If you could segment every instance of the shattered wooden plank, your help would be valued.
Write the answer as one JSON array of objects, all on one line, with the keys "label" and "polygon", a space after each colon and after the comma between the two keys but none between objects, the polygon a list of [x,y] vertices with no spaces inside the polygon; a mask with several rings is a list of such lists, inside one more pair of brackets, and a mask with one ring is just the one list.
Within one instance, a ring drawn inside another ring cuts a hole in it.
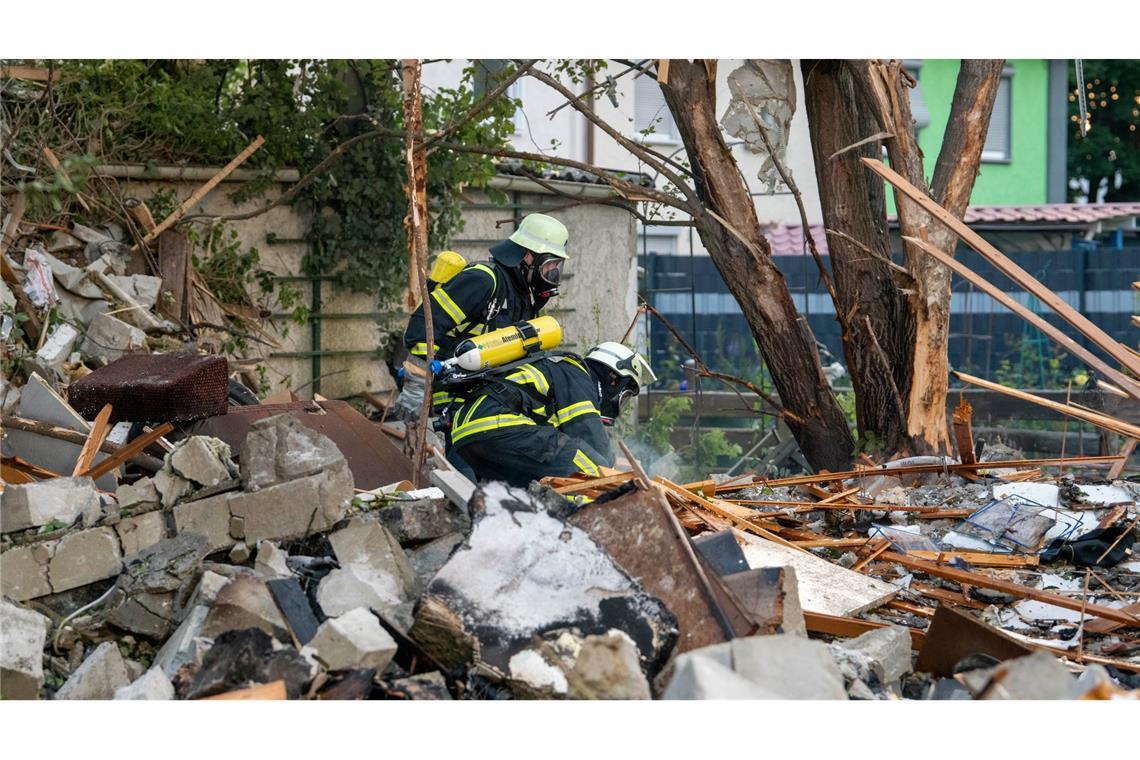
[{"label": "shattered wooden plank", "polygon": [[1122,457],[1116,456],[1090,456],[1059,458],[1028,459],[980,462],[972,465],[956,464],[936,465],[913,465],[888,469],[883,467],[867,468],[841,472],[767,480],[757,480],[752,485],[766,487],[779,487],[811,484],[879,475],[904,475],[928,473],[972,471],[995,469],[1052,466],[1067,465],[1065,466],[1100,464],[1109,464],[1119,461]]},{"label": "shattered wooden plank", "polygon": [[106,404],[99,413],[94,421],[81,450],[75,466],[71,473],[73,477],[90,469],[93,460],[110,431],[109,422],[113,408],[111,404]]},{"label": "shattered wooden plank", "polygon": [[1123,473],[1137,445],[1138,441],[1134,438],[1128,439],[1119,452],[1122,457],[1122,459],[1111,467],[1107,475],[1108,480],[1114,480],[1120,477]]},{"label": "shattered wooden plank", "polygon": [[984,388],[1067,415],[1134,439],[1140,438],[1140,427],[1136,426],[1113,417],[1089,411],[1077,406],[1062,404],[1022,391],[991,382],[953,369],[952,374],[958,379],[969,384]]},{"label": "shattered wooden plank", "polygon": [[173,430],[173,425],[168,422],[140,436],[121,448],[115,453],[81,474],[93,478],[97,478],[115,469],[133,456],[142,452],[147,447]]},{"label": "shattered wooden plank", "polygon": [[556,486],[555,491],[561,494],[579,493],[579,492],[602,487],[622,484],[633,478],[634,474],[631,472],[626,472],[599,478],[595,478],[557,487]]},{"label": "shattered wooden plank", "polygon": [[1005,275],[1044,303],[1066,322],[1136,375],[1140,375],[1140,360],[1098,326],[998,250],[960,220],[881,161],[864,157],[860,159],[863,164],[880,176],[946,226]]},{"label": "shattered wooden plank", "polygon": [[982,552],[911,550],[906,553],[916,558],[938,563],[951,562],[956,559],[960,559],[972,565],[984,567],[1028,568],[1039,566],[1039,557],[1035,555],[1020,555]]},{"label": "shattered wooden plank", "polygon": [[286,700],[287,696],[284,679],[266,684],[262,684],[239,690],[204,698],[204,701],[209,700]]},{"label": "shattered wooden plank", "polygon": [[788,547],[796,551],[806,551],[773,533],[734,513],[729,507],[734,505],[718,504],[704,497],[685,490],[680,486],[662,477],[655,479],[679,497],[694,501],[702,507],[746,530],[769,540]]},{"label": "shattered wooden plank", "polygon": [[1058,345],[1119,385],[1129,394],[1136,398],[1140,398],[1140,385],[1109,364],[1105,362],[1054,325],[996,286],[967,267],[962,262],[919,239],[906,236],[904,239],[933,257],[978,288],[1002,305],[1053,340]]},{"label": "shattered wooden plank", "polygon": [[173,212],[143,237],[141,244],[148,244],[172,226],[206,195],[243,163],[264,144],[265,139],[259,134],[251,143],[224,167],[193,193]]},{"label": "shattered wooden plank", "polygon": [[1065,596],[1011,582],[1000,580],[984,574],[962,570],[917,559],[904,554],[885,552],[881,559],[896,562],[908,568],[958,583],[987,588],[1023,598],[1050,603],[1063,608],[1079,612],[1083,610],[1106,619],[1134,626],[1140,625],[1140,619],[1121,610],[1087,603],[1083,600],[1078,601]]},{"label": "shattered wooden plank", "polygon": [[[809,611],[805,609],[803,613],[808,631],[846,637],[855,637],[874,630],[889,627],[889,624],[863,620],[854,617],[833,615]],[[925,639],[925,633],[919,629],[909,628],[912,650],[921,650]]]}]

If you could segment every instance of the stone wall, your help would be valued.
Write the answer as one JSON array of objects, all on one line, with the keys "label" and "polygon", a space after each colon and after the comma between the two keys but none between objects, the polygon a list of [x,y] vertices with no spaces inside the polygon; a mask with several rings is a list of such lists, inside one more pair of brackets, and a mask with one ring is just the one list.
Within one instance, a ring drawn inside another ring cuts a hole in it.
[{"label": "stone wall", "polygon": [[[389,332],[402,330],[405,317],[398,304],[379,305],[371,294],[337,291],[328,280],[319,282],[322,318],[314,341],[314,320],[301,326],[291,321],[278,306],[270,329],[278,346],[251,344],[246,357],[264,358],[272,391],[300,388],[299,395],[309,397],[314,391],[314,368],[319,378],[319,393],[332,399],[371,393],[386,395],[395,385],[382,360],[363,352],[375,352]],[[621,208],[601,205],[582,205],[551,212],[569,227],[571,259],[566,268],[567,280],[562,294],[547,310],[562,323],[566,347],[583,350],[596,341],[620,339],[636,308],[635,228],[633,218]],[[514,227],[510,220],[535,211],[564,206],[569,202],[522,178],[497,176],[493,184],[509,196],[506,205],[494,206],[483,193],[470,193],[464,229],[456,234],[453,247],[473,261],[487,259],[489,245],[508,236]],[[232,223],[242,245],[258,249],[262,266],[302,292],[304,305],[311,306],[313,281],[303,276],[301,265],[309,246],[304,240],[308,221],[291,207],[283,206],[251,219]],[[112,169],[124,195],[147,200],[159,192],[173,190],[179,199],[187,198],[202,182],[197,168],[193,178],[140,178]],[[240,183],[228,181],[206,196],[189,214],[226,215],[251,211],[266,203],[266,196],[235,204],[229,197]],[[591,198],[613,198],[608,188],[574,183],[555,182],[561,190]],[[268,199],[279,195],[293,178],[286,176],[269,190]],[[315,362],[312,352],[322,352]]]}]

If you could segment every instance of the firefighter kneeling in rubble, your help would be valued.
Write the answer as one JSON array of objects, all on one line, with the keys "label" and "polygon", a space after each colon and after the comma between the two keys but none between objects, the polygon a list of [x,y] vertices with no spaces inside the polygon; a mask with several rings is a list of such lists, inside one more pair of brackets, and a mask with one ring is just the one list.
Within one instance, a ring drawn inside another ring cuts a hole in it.
[{"label": "firefighter kneeling in rubble", "polygon": [[564,476],[581,473],[597,477],[600,466],[612,466],[614,459],[606,429],[620,414],[622,402],[639,394],[641,388],[657,379],[645,359],[621,343],[605,342],[591,349],[583,358],[567,353],[545,356],[507,370],[502,376],[488,375],[484,383],[448,410],[449,459],[475,481],[501,481],[524,488],[529,482],[549,476]]}]

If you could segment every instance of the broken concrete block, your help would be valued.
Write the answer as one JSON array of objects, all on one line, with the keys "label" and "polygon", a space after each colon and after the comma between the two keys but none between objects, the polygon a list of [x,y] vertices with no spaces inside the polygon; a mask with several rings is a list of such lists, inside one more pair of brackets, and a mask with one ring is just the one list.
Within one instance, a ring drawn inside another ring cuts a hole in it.
[{"label": "broken concrete block", "polygon": [[407,557],[417,579],[417,589],[425,588],[427,584],[443,566],[456,546],[462,543],[464,539],[464,535],[460,533],[451,533],[407,552]]},{"label": "broken concrete block", "polygon": [[[260,540],[298,538],[314,531],[325,530],[340,520],[351,498],[351,480],[349,476],[347,491],[343,490],[343,474],[320,474],[267,487],[251,492],[230,494],[229,513],[243,521],[242,537],[248,543],[255,543]],[[330,478],[340,480],[335,486],[330,483]],[[338,492],[335,497],[329,494],[334,490]]]},{"label": "broken concrete block", "polygon": [[783,635],[770,635],[734,639],[729,644],[735,672],[785,699],[847,699],[843,678],[826,644],[797,636]]},{"label": "broken concrete block", "polygon": [[166,521],[162,512],[156,510],[141,514],[122,518],[114,527],[119,539],[124,557],[130,557],[144,550],[153,546],[166,538]]},{"label": "broken concrete block", "polygon": [[258,628],[282,642],[291,642],[288,626],[265,583],[250,576],[236,576],[220,590],[202,628],[201,635],[208,638],[215,638],[224,632],[253,628]]},{"label": "broken concrete block", "polygon": [[465,510],[457,506],[447,499],[419,499],[412,501],[394,501],[380,508],[376,513],[379,520],[396,538],[401,545],[432,540],[453,532],[465,533],[470,527],[470,520]]},{"label": "broken concrete block", "polygon": [[209,607],[202,605],[193,607],[177,629],[157,653],[152,666],[159,668],[168,679],[172,679],[179,668],[189,663],[200,664],[210,645],[208,641],[201,636],[202,627],[210,611]]},{"label": "broken concrete block", "polygon": [[257,543],[254,568],[256,573],[266,579],[291,577],[292,573],[287,564],[288,554],[272,542],[263,540]]},{"label": "broken concrete block", "polygon": [[36,353],[36,359],[42,364],[52,368],[58,372],[62,372],[63,366],[72,352],[79,337],[79,331],[69,324],[65,323],[58,323],[52,331],[42,347]]},{"label": "broken concrete block", "polygon": [[886,684],[893,684],[900,678],[911,671],[911,632],[904,626],[892,625],[887,627],[869,631],[853,639],[837,642],[837,646],[860,652],[870,658],[874,663],[879,680]]},{"label": "broken concrete block", "polygon": [[37,699],[44,680],[43,667],[44,647],[50,620],[44,615],[0,599],[0,700],[28,700]]},{"label": "broken concrete block", "polygon": [[154,475],[152,481],[157,491],[161,497],[162,505],[168,508],[173,506],[193,490],[193,484],[165,467]]},{"label": "broken concrete block", "polygon": [[243,541],[239,541],[229,552],[229,561],[235,564],[244,564],[249,560],[252,554],[247,544]]},{"label": "broken concrete block", "polygon": [[186,697],[192,700],[280,680],[285,682],[287,695],[291,699],[298,698],[315,675],[315,669],[308,660],[291,647],[276,649],[270,635],[256,628],[221,632],[205,656]]},{"label": "broken concrete block", "polygon": [[112,642],[105,642],[97,647],[83,662],[67,680],[55,695],[54,700],[111,700],[118,689],[128,686],[130,681],[126,666],[117,645]]},{"label": "broken concrete block", "polygon": [[88,515],[88,522],[97,521],[101,513],[101,500],[90,477],[60,477],[33,483],[6,485],[3,496],[3,505],[0,511],[0,532],[8,533],[46,525],[54,521],[70,525],[83,515]]},{"label": "broken concrete block", "polygon": [[610,631],[602,635],[587,636],[583,641],[573,668],[569,688],[569,697],[573,699],[591,698],[596,699],[631,700],[637,699],[646,700],[651,698],[650,686],[641,669],[637,648],[632,639],[622,631]]},{"label": "broken concrete block", "polygon": [[1039,650],[1030,655],[1007,661],[991,669],[968,673],[968,685],[975,694],[975,699],[1000,700],[1045,700],[1074,699],[1081,695],[1082,689],[1073,675],[1054,656]]},{"label": "broken concrete block", "polygon": [[433,485],[441,489],[452,503],[466,511],[470,500],[476,489],[475,484],[462,474],[454,470],[435,469],[431,473],[431,481]]},{"label": "broken concrete block", "polygon": [[335,444],[327,437],[305,426],[289,413],[254,421],[242,446],[240,457],[243,485],[246,489],[257,489],[342,468],[347,469],[347,462]]},{"label": "broken concrete block", "polygon": [[702,655],[699,649],[681,655],[676,662],[673,676],[662,698],[668,700],[781,699],[781,695],[770,691],[736,673],[729,667],[714,659]]},{"label": "broken concrete block", "polygon": [[321,580],[316,595],[317,601],[326,616],[337,617],[357,608],[377,609],[386,611],[404,601],[405,595],[399,579],[370,565],[352,563],[332,571]]},{"label": "broken concrete block", "polygon": [[208,606],[213,604],[222,588],[229,582],[230,578],[207,569],[202,574],[198,584],[190,600],[188,605],[203,605]]},{"label": "broken concrete block", "polygon": [[122,483],[117,487],[115,495],[121,510],[133,510],[146,509],[162,505],[162,495],[158,492],[153,478],[148,477],[139,480],[133,484]]},{"label": "broken concrete block", "polygon": [[110,363],[129,353],[142,352],[146,350],[146,335],[144,331],[103,311],[92,319],[80,349],[85,359],[98,361],[103,364]]},{"label": "broken concrete block", "polygon": [[378,672],[383,671],[396,653],[397,645],[375,616],[367,608],[357,608],[342,615],[325,621],[305,648],[311,650],[314,657],[329,670],[343,670],[363,668],[373,668]]},{"label": "broken concrete block", "polygon": [[194,501],[180,503],[173,508],[173,512],[176,528],[179,533],[196,533],[206,538],[211,551],[215,551],[232,546],[236,540],[230,536],[231,514],[229,508],[229,501],[231,494],[226,493]]},{"label": "broken concrete block", "polygon": [[114,694],[113,699],[118,700],[173,700],[175,696],[173,685],[160,668],[152,667],[139,678],[128,685],[117,690]]},{"label": "broken concrete block", "polygon": [[798,585],[793,567],[787,566],[744,571],[721,577],[725,586],[736,598],[747,615],[757,623],[763,625],[775,622],[778,632],[807,637],[806,622],[799,602]]},{"label": "broken concrete block", "polygon": [[48,569],[48,575],[53,592],[58,593],[118,575],[122,568],[122,555],[118,537],[113,528],[101,527],[82,531],[65,536],[57,542]]},{"label": "broken concrete block", "polygon": [[490,483],[477,492],[470,506],[477,519],[468,541],[457,550],[432,581],[417,607],[412,636],[444,666],[462,665],[478,653],[478,663],[505,677],[514,654],[531,647],[534,633],[574,628],[583,636],[603,634],[612,629],[626,631],[636,643],[644,671],[655,675],[671,651],[677,636],[675,619],[660,601],[646,594],[581,530],[552,516],[534,496],[500,483]]},{"label": "broken concrete block", "polygon": [[48,569],[53,551],[56,542],[49,541],[10,548],[0,554],[0,594],[16,601],[22,601],[50,594],[52,590],[48,576]]},{"label": "broken concrete block", "polygon": [[196,534],[188,533],[160,541],[129,558],[116,582],[116,606],[107,612],[107,621],[121,629],[159,640],[165,639],[179,619],[181,605],[208,549],[204,538]]},{"label": "broken concrete block", "polygon": [[113,275],[108,275],[110,280],[116,284],[128,295],[138,303],[148,309],[153,308],[157,302],[162,282],[160,277],[141,274],[129,275],[131,276]]},{"label": "broken concrete block", "polygon": [[374,570],[376,576],[393,578],[398,582],[399,596],[403,599],[411,598],[415,590],[415,574],[396,538],[382,525],[371,518],[355,517],[343,528],[329,535],[329,541],[342,567],[354,564],[368,566]]},{"label": "broken concrete block", "polygon": [[166,457],[175,474],[200,486],[213,486],[237,476],[236,471],[230,472],[233,466],[230,462],[231,454],[229,446],[219,439],[207,436],[193,436],[177,443],[174,448]]}]

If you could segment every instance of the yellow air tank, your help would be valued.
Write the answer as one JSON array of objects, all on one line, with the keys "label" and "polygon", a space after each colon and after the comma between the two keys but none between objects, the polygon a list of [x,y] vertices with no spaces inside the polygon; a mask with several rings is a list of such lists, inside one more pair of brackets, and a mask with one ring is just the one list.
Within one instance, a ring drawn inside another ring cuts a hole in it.
[{"label": "yellow air tank", "polygon": [[552,316],[542,316],[519,324],[502,328],[464,341],[456,347],[455,358],[446,363],[452,363],[467,371],[478,371],[507,364],[524,358],[532,352],[552,349],[560,344],[562,336],[561,327]]},{"label": "yellow air tank", "polygon": [[467,261],[462,255],[454,251],[442,251],[434,259],[428,278],[431,283],[441,284],[449,281],[467,266]]}]

